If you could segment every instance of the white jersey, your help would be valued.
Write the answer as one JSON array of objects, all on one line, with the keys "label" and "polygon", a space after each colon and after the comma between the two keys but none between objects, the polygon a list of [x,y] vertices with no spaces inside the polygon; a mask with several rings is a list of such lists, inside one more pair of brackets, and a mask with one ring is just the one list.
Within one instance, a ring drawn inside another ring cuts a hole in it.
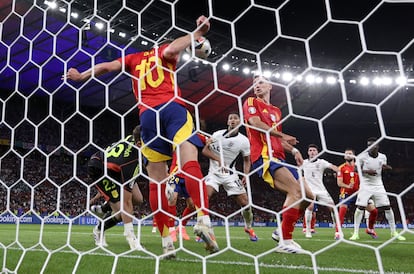
[{"label": "white jersey", "polygon": [[225,169],[221,169],[218,162],[210,159],[209,174],[213,174],[217,176],[224,177],[230,175],[231,172],[228,172],[232,169],[235,170],[234,166],[237,156],[241,153],[243,157],[250,155],[250,144],[248,138],[244,135],[240,133],[234,136],[226,136],[228,132],[226,129],[214,132],[212,136],[213,141],[209,147],[211,151],[221,158]]},{"label": "white jersey", "polygon": [[315,159],[313,160],[305,159],[302,166],[304,177],[310,188],[313,193],[323,192],[327,191],[326,188],[323,183],[323,178],[324,170],[331,167],[331,163],[325,160],[321,159]]},{"label": "white jersey", "polygon": [[370,186],[374,186],[383,185],[382,176],[382,171],[383,165],[387,165],[387,158],[385,154],[380,153],[379,152],[377,157],[375,158],[371,157],[368,152],[363,152],[358,158],[360,162],[363,171],[364,170],[375,170],[377,174],[376,175],[372,175],[364,174],[363,172],[361,183],[361,187]]}]

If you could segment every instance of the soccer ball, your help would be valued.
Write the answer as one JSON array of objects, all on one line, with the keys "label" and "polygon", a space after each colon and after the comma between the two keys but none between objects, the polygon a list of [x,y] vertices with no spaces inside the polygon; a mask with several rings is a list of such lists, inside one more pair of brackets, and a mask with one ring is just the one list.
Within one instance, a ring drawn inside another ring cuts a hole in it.
[{"label": "soccer ball", "polygon": [[280,237],[278,231],[278,229],[277,229],[273,231],[272,234],[272,239],[277,242],[278,242],[280,241]]},{"label": "soccer ball", "polygon": [[[194,41],[195,55],[197,57],[202,59],[206,59],[211,53],[212,49],[211,50],[211,45],[208,39],[202,36],[201,37]],[[186,50],[190,55],[192,51],[191,45],[190,46],[186,48]]]}]

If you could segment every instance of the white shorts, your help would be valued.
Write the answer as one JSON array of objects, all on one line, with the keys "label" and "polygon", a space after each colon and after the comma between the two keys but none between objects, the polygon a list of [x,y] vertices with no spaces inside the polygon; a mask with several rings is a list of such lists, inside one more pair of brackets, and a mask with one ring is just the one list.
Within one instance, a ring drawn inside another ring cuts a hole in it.
[{"label": "white shorts", "polygon": [[319,202],[317,203],[323,206],[331,205],[334,206],[335,204],[330,194],[326,191],[323,191],[319,192],[315,192],[313,193],[315,197],[315,201]]},{"label": "white shorts", "polygon": [[360,188],[355,205],[356,204],[358,206],[365,207],[369,204],[369,200],[371,199],[375,202],[375,206],[378,207],[390,206],[390,201],[383,185],[379,185],[377,186],[370,186],[360,187]]},{"label": "white shorts", "polygon": [[205,183],[207,186],[211,186],[217,192],[219,192],[219,188],[221,184],[225,190],[226,191],[228,196],[238,195],[246,193],[246,191],[241,182],[237,174],[232,174],[224,177],[213,175],[215,174],[208,174],[206,178],[205,179]]}]

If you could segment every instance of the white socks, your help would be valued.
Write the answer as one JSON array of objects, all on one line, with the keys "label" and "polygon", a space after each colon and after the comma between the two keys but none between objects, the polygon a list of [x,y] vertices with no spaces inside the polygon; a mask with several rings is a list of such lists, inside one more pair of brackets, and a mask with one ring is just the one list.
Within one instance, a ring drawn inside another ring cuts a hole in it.
[{"label": "white socks", "polygon": [[360,208],[356,208],[354,215],[354,233],[356,236],[359,232],[359,229],[363,214],[364,214],[364,211],[359,209]]}]

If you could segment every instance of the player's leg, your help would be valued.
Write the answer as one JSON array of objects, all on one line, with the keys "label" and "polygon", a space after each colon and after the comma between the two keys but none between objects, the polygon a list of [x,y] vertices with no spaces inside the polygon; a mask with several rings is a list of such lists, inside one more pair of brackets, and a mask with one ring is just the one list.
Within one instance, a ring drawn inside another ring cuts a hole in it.
[{"label": "player's leg", "polygon": [[385,212],[385,217],[387,220],[390,228],[391,236],[391,237],[395,237],[399,240],[401,241],[405,241],[407,239],[403,236],[398,234],[397,230],[396,232],[396,227],[395,218],[393,210],[390,205],[390,201],[384,187],[382,186],[376,190],[374,197],[375,203],[377,207],[377,208],[380,212],[383,211]]},{"label": "player's leg", "polygon": [[356,200],[357,202],[355,203],[356,207],[354,214],[354,230],[353,234],[350,239],[351,240],[358,240],[359,238],[359,229],[364,213],[364,211],[368,204],[368,200],[369,200],[371,196],[371,192],[367,190],[361,190],[360,188],[360,192],[359,192]]},{"label": "player's leg", "polygon": [[[123,203],[123,207],[121,213],[122,220],[124,225],[124,235],[129,245],[131,250],[137,249],[141,249],[142,248],[134,232],[132,215],[133,213],[133,190],[134,189],[127,186],[125,186],[123,192]],[[137,184],[133,184],[133,188],[134,187]]]},{"label": "player's leg", "polygon": [[246,191],[245,193],[233,195],[234,196],[237,203],[240,207],[244,207],[248,206],[248,207],[242,210],[242,215],[245,223],[245,227],[244,230],[249,236],[250,241],[254,242],[258,241],[258,238],[252,226],[253,226],[253,214],[252,207],[247,205],[250,205]]},{"label": "player's leg", "polygon": [[[296,223],[303,213],[305,208],[311,203],[303,201],[299,205],[297,202],[303,199],[300,183],[297,178],[298,178],[297,173],[295,178],[292,172],[296,172],[285,167],[277,167],[277,164],[272,162],[271,165],[274,164],[276,169],[273,169],[274,184],[277,189],[285,193],[286,193],[286,199],[283,206],[285,210],[282,214],[283,221],[281,226],[282,230],[283,242],[279,244],[277,251],[279,252],[296,253],[301,253],[305,252],[298,244],[293,241],[293,233]],[[305,196],[310,200],[315,199],[309,188],[305,188]]]},{"label": "player's leg", "polygon": [[157,226],[159,231],[162,238],[162,245],[164,254],[166,254],[165,258],[175,258],[174,247],[172,239],[170,236],[169,227],[169,216],[160,210],[164,210],[168,212],[168,203],[167,199],[165,195],[165,183],[161,183],[168,177],[167,171],[167,167],[166,162],[149,162],[147,165],[147,171],[150,178],[151,178],[149,196],[150,202],[150,206],[153,212],[155,212],[155,218],[157,222]]},{"label": "player's leg", "polygon": [[305,231],[305,237],[308,238],[312,238],[311,231],[311,223],[314,206],[314,203],[311,203],[306,209],[305,211],[304,218],[306,226]]},{"label": "player's leg", "polygon": [[[317,199],[319,203],[327,206],[329,210],[331,217],[333,225],[336,229],[336,219],[334,210],[335,204],[333,199],[330,194],[326,191],[324,191],[317,194]],[[342,236],[339,232],[338,234],[335,228],[335,234],[334,238],[337,240],[338,240],[343,237]]]},{"label": "player's leg", "polygon": [[132,193],[132,201],[133,205],[139,206],[142,205],[143,201],[143,196],[137,183],[135,183],[133,184]]},{"label": "player's leg", "polygon": [[365,218],[367,218],[367,224],[366,233],[375,239],[378,237],[374,229],[374,227],[378,214],[378,209],[374,206],[374,202],[371,198],[368,202],[367,209],[366,207],[365,214]]},{"label": "player's leg", "polygon": [[[171,144],[159,136],[158,132],[166,132],[165,122],[163,120],[162,114],[165,109],[163,105],[158,108],[163,107],[163,110],[158,110],[158,112],[149,109],[140,114],[141,134],[142,145],[141,150],[145,161],[148,174],[151,179],[150,184],[149,198],[152,211],[155,212],[155,218],[157,222],[157,226],[162,238],[162,245],[164,254],[164,258],[175,258],[175,255],[173,242],[169,234],[169,230],[168,226],[169,218],[163,211],[168,212],[168,202],[165,193],[165,183],[169,175],[167,172],[167,161],[171,159],[172,153],[171,148]],[[157,128],[158,122],[161,119],[161,128]]]},{"label": "player's leg", "polygon": [[180,233],[184,240],[190,240],[190,236],[188,234],[186,230],[186,226],[190,216],[189,215],[193,212],[195,211],[195,207],[191,197],[187,197],[189,198],[186,198],[186,206],[182,214],[182,220],[180,228]]},{"label": "player's leg", "polygon": [[206,249],[211,253],[218,252],[219,249],[215,238],[211,223],[210,217],[207,210],[206,210],[209,206],[206,186],[203,180],[203,177],[200,166],[198,162],[198,152],[196,146],[187,141],[180,145],[180,152],[183,174],[185,174],[185,185],[188,192],[192,199],[197,210],[197,223],[194,227],[194,233],[198,236],[202,238],[205,243]]},{"label": "player's leg", "polygon": [[206,188],[200,166],[198,160],[198,151],[197,147],[204,147],[199,137],[193,134],[194,130],[193,120],[190,113],[183,106],[176,103],[169,103],[169,105],[160,111],[160,116],[162,124],[168,139],[173,141],[173,147],[179,157],[179,162],[184,178],[187,191],[192,198],[197,209],[197,225],[193,227],[196,235],[204,237],[206,244],[206,248],[211,254],[219,250],[215,239],[208,210],[208,200]]}]

